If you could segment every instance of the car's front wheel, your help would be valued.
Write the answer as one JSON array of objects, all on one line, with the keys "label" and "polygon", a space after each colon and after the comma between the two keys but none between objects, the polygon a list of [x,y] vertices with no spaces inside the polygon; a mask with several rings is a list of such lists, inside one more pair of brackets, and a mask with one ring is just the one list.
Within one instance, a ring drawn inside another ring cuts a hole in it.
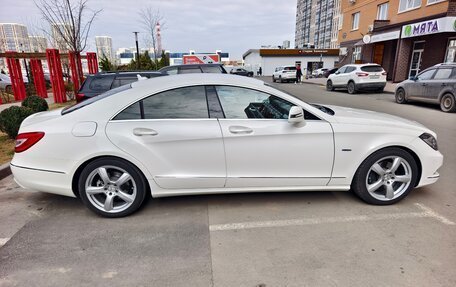
[{"label": "car's front wheel", "polygon": [[397,90],[395,94],[395,98],[397,103],[402,104],[408,103],[407,102],[407,101],[405,97],[405,90],[401,88]]},{"label": "car's front wheel", "polygon": [[145,199],[147,186],[146,182],[141,172],[133,165],[123,160],[115,158],[100,158],[88,164],[83,170],[80,175],[78,183],[79,193],[82,200],[89,209],[98,214],[107,217],[121,217],[126,216],[136,211],[141,205]]},{"label": "car's front wheel", "polygon": [[456,112],[456,102],[454,97],[452,94],[446,93],[448,94],[443,95],[440,102],[440,106],[442,111],[447,112]]},{"label": "car's front wheel", "polygon": [[275,82],[276,82],[276,80],[274,76],[272,76],[272,81]]},{"label": "car's front wheel", "polygon": [[378,205],[386,205],[395,203],[406,197],[409,192],[414,188],[418,179],[418,167],[416,162],[412,155],[406,151],[398,148],[387,148],[376,152],[370,156],[361,164],[356,173],[352,183],[352,190],[363,200],[368,203]]},{"label": "car's front wheel", "polygon": [[351,94],[355,94],[356,92],[356,87],[354,82],[352,81],[350,81],[347,86],[348,93]]},{"label": "car's front wheel", "polygon": [[332,82],[331,80],[327,80],[326,87],[327,90],[330,91],[334,91],[334,87]]}]

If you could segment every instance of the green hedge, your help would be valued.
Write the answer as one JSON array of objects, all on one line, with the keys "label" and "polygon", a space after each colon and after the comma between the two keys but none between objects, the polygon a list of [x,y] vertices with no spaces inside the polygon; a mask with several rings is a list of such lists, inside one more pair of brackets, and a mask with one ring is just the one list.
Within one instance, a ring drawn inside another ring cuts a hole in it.
[{"label": "green hedge", "polygon": [[26,97],[27,98],[22,101],[22,106],[25,107],[29,108],[34,112],[39,112],[46,111],[49,109],[48,104],[46,100],[38,96],[37,96],[34,95]]},{"label": "green hedge", "polygon": [[12,106],[0,112],[0,130],[5,133],[11,138],[14,139],[17,135],[21,124],[23,120],[34,113],[31,109],[26,107]]}]

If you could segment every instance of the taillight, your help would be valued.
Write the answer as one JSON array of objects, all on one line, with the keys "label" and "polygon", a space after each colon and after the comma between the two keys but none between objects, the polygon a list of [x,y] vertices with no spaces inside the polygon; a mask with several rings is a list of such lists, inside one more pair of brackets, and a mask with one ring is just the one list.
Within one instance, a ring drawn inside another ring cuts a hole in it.
[{"label": "taillight", "polygon": [[370,75],[367,73],[360,72],[356,72],[356,75],[359,77],[366,77]]},{"label": "taillight", "polygon": [[84,99],[85,95],[82,93],[77,93],[76,96],[76,102],[78,103],[82,101]]},{"label": "taillight", "polygon": [[19,134],[16,138],[15,147],[15,152],[18,153],[22,152],[30,148],[31,147],[44,137],[45,133],[43,132],[29,132],[27,133],[23,133]]}]

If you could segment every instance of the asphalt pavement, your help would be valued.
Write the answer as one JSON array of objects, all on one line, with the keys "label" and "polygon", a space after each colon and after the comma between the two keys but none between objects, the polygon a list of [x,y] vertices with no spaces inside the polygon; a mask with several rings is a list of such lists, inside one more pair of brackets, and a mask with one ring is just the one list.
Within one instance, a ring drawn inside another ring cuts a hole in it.
[{"label": "asphalt pavement", "polygon": [[129,217],[120,219],[107,219],[99,217],[87,210],[78,199],[26,191],[18,187],[9,176],[0,182],[0,247],[0,286],[340,286],[456,286],[456,144],[456,114],[445,114],[436,107],[420,104],[397,105],[392,94],[372,94],[364,93],[352,95],[342,91],[328,92],[318,85],[275,84],[279,87],[309,102],[355,107],[389,113],[420,122],[437,132],[439,147],[445,157],[440,179],[436,184],[414,190],[406,199],[392,206],[373,206],[365,204],[349,192],[310,192],[264,193],[196,196],[150,199],[140,211]]}]

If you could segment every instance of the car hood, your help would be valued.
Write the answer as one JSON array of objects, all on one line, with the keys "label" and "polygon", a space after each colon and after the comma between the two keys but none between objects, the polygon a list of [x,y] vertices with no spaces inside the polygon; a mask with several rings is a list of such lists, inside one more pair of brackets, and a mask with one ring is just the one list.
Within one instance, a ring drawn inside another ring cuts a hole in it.
[{"label": "car hood", "polygon": [[357,109],[345,107],[325,105],[329,108],[335,112],[334,117],[335,120],[340,123],[346,123],[364,125],[378,125],[386,127],[397,127],[417,130],[418,131],[427,132],[433,134],[435,137],[435,133],[431,131],[423,125],[415,121],[410,120],[400,117],[384,113],[381,113],[368,110]]}]

